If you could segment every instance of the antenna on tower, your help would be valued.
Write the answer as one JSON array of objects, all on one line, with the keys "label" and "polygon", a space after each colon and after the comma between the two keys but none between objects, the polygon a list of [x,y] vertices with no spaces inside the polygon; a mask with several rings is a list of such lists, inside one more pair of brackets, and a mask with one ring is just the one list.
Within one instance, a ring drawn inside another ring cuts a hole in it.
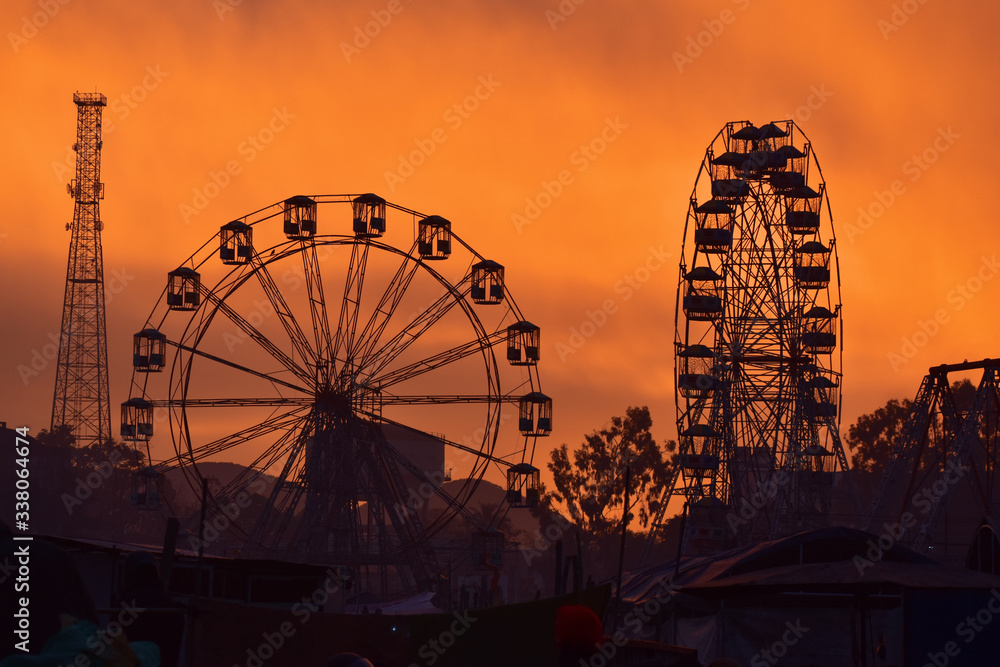
[{"label": "antenna on tower", "polygon": [[77,140],[73,147],[77,154],[75,178],[66,187],[75,201],[73,221],[69,227],[71,236],[51,425],[53,429],[64,424],[72,427],[77,443],[83,446],[107,441],[111,436],[104,282],[99,203],[105,193],[100,178],[102,112],[107,103],[106,97],[99,93],[75,93],[73,99],[78,108]]}]

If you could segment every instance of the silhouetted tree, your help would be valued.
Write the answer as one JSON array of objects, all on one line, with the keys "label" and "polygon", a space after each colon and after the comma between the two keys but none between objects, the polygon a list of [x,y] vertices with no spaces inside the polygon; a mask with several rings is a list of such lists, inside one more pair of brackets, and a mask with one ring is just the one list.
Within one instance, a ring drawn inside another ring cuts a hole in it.
[{"label": "silhouetted tree", "polygon": [[598,537],[609,534],[619,523],[624,502],[626,461],[631,463],[630,513],[637,511],[640,526],[646,529],[669,478],[669,462],[663,456],[676,451],[676,442],[668,441],[662,451],[650,434],[651,420],[648,407],[628,407],[625,417],[613,417],[609,426],[587,435],[583,444],[571,453],[566,444],[552,451],[548,468],[553,474],[555,489],[550,495],[553,500],[565,504],[571,517],[582,530]]},{"label": "silhouetted tree", "polygon": [[902,433],[904,425],[912,409],[912,402],[908,399],[891,399],[887,403],[870,414],[864,414],[849,428],[846,440],[849,447],[853,450],[852,467],[856,470],[864,472],[873,472],[880,471],[890,462],[893,451]]},{"label": "silhouetted tree", "polygon": [[148,541],[159,537],[162,521],[161,513],[139,511],[131,505],[132,473],[146,465],[145,455],[131,446],[111,439],[85,446],[78,446],[71,426],[63,424],[37,434],[38,447],[33,456],[34,473],[50,492],[40,498],[39,514],[47,518],[42,528],[57,534],[140,541]]}]

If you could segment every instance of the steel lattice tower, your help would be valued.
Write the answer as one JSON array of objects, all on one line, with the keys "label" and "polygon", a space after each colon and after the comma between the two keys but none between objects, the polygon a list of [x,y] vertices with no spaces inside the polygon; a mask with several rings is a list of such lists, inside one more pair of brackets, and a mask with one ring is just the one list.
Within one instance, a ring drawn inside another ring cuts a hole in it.
[{"label": "steel lattice tower", "polygon": [[71,425],[78,444],[87,445],[107,440],[111,436],[104,283],[99,202],[103,197],[103,185],[100,181],[101,123],[107,97],[98,93],[75,93],[73,98],[78,110],[77,139],[74,149],[77,153],[76,176],[67,187],[75,202],[70,244],[58,363],[51,424],[53,428],[63,424]]}]

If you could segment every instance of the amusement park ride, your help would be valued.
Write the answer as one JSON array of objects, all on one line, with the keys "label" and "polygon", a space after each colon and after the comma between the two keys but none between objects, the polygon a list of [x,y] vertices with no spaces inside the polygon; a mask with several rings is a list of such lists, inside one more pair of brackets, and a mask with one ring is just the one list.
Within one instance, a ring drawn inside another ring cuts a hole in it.
[{"label": "amusement park ride", "polygon": [[[660,526],[672,498],[682,499],[685,519],[681,549],[686,553],[709,553],[835,522],[839,494],[856,497],[845,475],[849,464],[839,436],[841,362],[839,278],[834,231],[824,181],[810,143],[793,121],[772,122],[758,128],[746,121],[727,123],[708,148],[695,181],[684,232],[676,310],[675,351],[677,426],[680,441],[678,465],[660,503],[654,526]],[[656,533],[654,529],[647,544],[646,556]]]},{"label": "amusement park ride", "polygon": [[[245,463],[242,472],[209,494],[208,503],[221,508],[242,494],[266,489],[266,504],[252,523],[233,521],[242,541],[241,555],[334,564],[377,572],[378,580],[400,577],[407,589],[432,579],[438,570],[432,539],[456,515],[472,516],[467,506],[477,485],[492,466],[507,480],[507,505],[518,507],[538,503],[539,471],[531,465],[537,439],[552,431],[552,401],[541,392],[539,373],[540,329],[523,318],[506,285],[504,267],[482,256],[455,234],[449,221],[392,204],[373,194],[293,197],[227,223],[167,277],[166,286],[142,330],[134,335],[132,397],[122,405],[121,435],[155,461],[153,441],[170,441],[173,454],[147,469],[135,497],[138,504],[156,506],[158,480],[164,471],[180,466],[194,489],[204,488],[201,463],[222,456]],[[442,487],[446,469],[457,482],[449,493]],[[433,498],[444,509],[434,514],[422,505]],[[404,241],[401,248],[387,243],[391,230]],[[505,408],[516,410],[516,419],[508,419]]]},{"label": "amusement park ride", "polygon": [[[894,447],[861,528],[873,532],[885,531],[892,527],[895,541],[943,560],[960,561],[966,558],[969,538],[983,520],[995,515],[994,507],[998,499],[998,468],[1000,449],[1000,359],[933,366],[923,379],[899,438],[893,443]],[[982,376],[968,404],[962,405],[956,396],[948,374],[982,370]],[[961,506],[958,517],[947,509]]]}]

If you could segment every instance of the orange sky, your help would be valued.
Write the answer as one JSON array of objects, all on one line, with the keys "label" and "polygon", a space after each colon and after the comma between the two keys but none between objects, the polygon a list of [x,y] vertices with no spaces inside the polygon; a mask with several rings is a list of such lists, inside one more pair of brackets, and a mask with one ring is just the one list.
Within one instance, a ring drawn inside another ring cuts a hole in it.
[{"label": "orange sky", "polygon": [[[996,356],[998,236],[988,193],[1000,146],[998,6],[992,3],[892,2],[823,3],[740,1],[665,3],[539,2],[497,3],[188,1],[164,9],[163,2],[6,1],[0,9],[4,164],[0,277],[5,308],[0,364],[4,372],[1,419],[37,430],[48,426],[55,373],[49,336],[59,328],[73,202],[67,195],[76,120],[73,91],[106,93],[102,207],[113,407],[127,398],[131,334],[143,325],[170,271],[231,219],[298,193],[376,192],[394,203],[447,217],[472,247],[507,266],[507,282],[525,316],[543,328],[542,388],[555,400],[555,431],[545,445],[572,444],[630,405],[650,405],[657,439],[674,438],[673,331],[677,268],[688,198],[705,149],[725,121],[794,119],[810,138],[824,172],[837,232],[844,308],[844,426],[893,397],[912,397],[928,365]],[[561,359],[556,347],[609,298],[617,309],[584,345]],[[615,284],[662,253],[672,256],[626,300]],[[892,359],[935,313],[943,323],[911,356]],[[570,172],[561,193],[535,215],[526,208],[563,171]],[[216,197],[201,202],[196,195],[230,165],[234,173]],[[434,147],[410,175],[399,162],[421,145]],[[579,152],[602,133],[609,142],[599,156]],[[877,211],[895,180],[895,202]],[[871,209],[875,217],[859,221],[859,209]],[[535,218],[518,226],[514,214]]]}]

